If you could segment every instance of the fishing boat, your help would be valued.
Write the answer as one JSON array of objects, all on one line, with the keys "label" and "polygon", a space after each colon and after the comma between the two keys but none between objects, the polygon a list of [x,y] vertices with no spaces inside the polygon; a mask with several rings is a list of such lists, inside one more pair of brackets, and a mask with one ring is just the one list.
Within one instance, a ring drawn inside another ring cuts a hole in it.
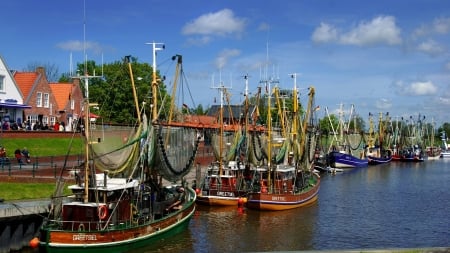
[{"label": "fishing boat", "polygon": [[[350,117],[346,125],[344,118],[343,107],[342,103],[339,112],[339,123],[337,131],[333,128],[334,136],[334,140],[330,147],[330,151],[328,154],[328,162],[330,166],[334,168],[349,169],[367,167],[368,165],[368,160],[365,156],[364,151],[360,147],[364,139],[362,134],[358,134],[356,130],[350,131],[350,124],[353,113],[353,104],[350,112]],[[327,108],[326,109],[327,114],[330,119]],[[355,142],[357,144],[351,144]]]},{"label": "fishing boat", "polygon": [[[373,116],[370,112],[369,114],[369,131],[366,149],[366,156],[368,160],[368,164],[371,165],[384,164],[389,163],[392,159],[391,151],[383,149],[384,137],[384,129],[382,117],[381,112],[379,117],[378,134],[377,138],[376,138],[374,129]],[[376,143],[376,139],[379,141]]]},{"label": "fishing boat", "polygon": [[[224,118],[223,114],[224,106],[224,95],[226,91],[226,87],[222,84],[217,88],[220,92],[220,102],[218,134],[213,132],[213,142],[214,152],[218,160],[214,162],[208,167],[199,187],[197,191],[197,198],[196,202],[199,204],[214,206],[236,206],[241,205],[246,201],[247,185],[244,179],[244,173],[249,174],[249,167],[244,165],[248,162],[245,157],[248,152],[248,137],[247,133],[248,127],[248,78],[244,75],[246,81],[245,98],[244,125],[242,126],[238,123],[231,123],[240,126],[234,131],[230,131],[224,132]],[[231,138],[227,150],[224,150],[224,142],[226,137]]]},{"label": "fishing boat", "polygon": [[[280,138],[272,135],[271,93],[267,95],[268,100],[267,119],[267,160],[261,165],[253,168],[252,189],[249,191],[246,206],[251,209],[274,211],[291,209],[300,207],[311,204],[317,200],[320,186],[320,176],[312,171],[315,169],[313,163],[318,134],[318,131],[312,117],[316,110],[313,106],[315,90],[314,87],[309,87],[309,99],[305,113],[302,122],[298,110],[298,103],[296,81],[296,76],[293,74],[294,82],[294,88],[292,93],[293,109],[288,120],[280,126],[287,129],[281,131],[286,134]],[[267,81],[268,91],[270,91],[271,81]],[[299,131],[296,127],[302,124]],[[283,142],[280,147],[278,140]]]},{"label": "fishing boat", "polygon": [[440,157],[443,158],[450,158],[450,147],[447,143],[447,137],[445,132],[443,131],[441,136],[442,144]]},{"label": "fishing boat", "polygon": [[428,127],[427,126],[427,130],[431,130],[426,132],[429,132],[427,140],[429,140],[429,146],[427,146],[426,151],[427,160],[435,160],[440,159],[441,155],[441,149],[440,147],[435,145],[435,124],[434,120],[432,120],[432,124]]},{"label": "fishing boat", "polygon": [[[150,43],[153,47],[152,100],[139,106],[134,85],[131,62],[127,57],[137,118],[136,124],[130,127],[108,125],[106,129],[97,124],[93,129],[88,117],[90,113],[89,88],[89,81],[100,76],[90,76],[86,74],[80,77],[84,84],[85,91],[84,112],[84,121],[85,159],[83,167],[76,175],[76,183],[67,187],[71,190],[71,196],[63,196],[62,192],[66,182],[61,176],[57,181],[57,186],[51,202],[51,210],[41,226],[39,238],[34,238],[30,244],[38,245],[41,252],[123,252],[143,246],[186,229],[195,210],[196,193],[183,179],[190,169],[195,157],[198,141],[196,129],[186,129],[179,127],[168,127],[160,124],[158,96],[158,86],[161,85],[156,72],[156,51],[165,49],[162,43]],[[146,115],[145,104],[150,107],[151,118]],[[181,56],[178,56],[178,64],[181,64]],[[85,73],[89,73],[85,64]]]},{"label": "fishing boat", "polygon": [[402,128],[401,133],[399,136],[399,140],[398,145],[395,146],[394,150],[395,150],[393,158],[394,161],[409,162],[422,162],[425,160],[424,156],[424,152],[422,148],[423,144],[423,121],[425,118],[423,115],[423,119],[420,114],[416,122],[411,115],[409,119],[405,121],[407,122]]}]

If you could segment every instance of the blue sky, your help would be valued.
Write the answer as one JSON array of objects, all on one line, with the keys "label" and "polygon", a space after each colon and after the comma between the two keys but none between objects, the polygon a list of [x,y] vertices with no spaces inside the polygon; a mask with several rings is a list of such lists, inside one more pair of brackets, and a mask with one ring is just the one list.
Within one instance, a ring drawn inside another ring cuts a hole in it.
[{"label": "blue sky", "polygon": [[83,43],[88,59],[107,63],[119,60],[126,55],[136,56],[142,62],[152,63],[151,46],[144,44],[152,41],[165,43],[166,49],[158,53],[159,70],[169,76],[167,59],[176,54],[183,55],[185,72],[193,101],[186,99],[190,107],[201,104],[206,108],[219,100],[218,90],[211,87],[220,80],[230,89],[232,103],[242,102],[245,85],[242,75],[249,74],[249,91],[254,95],[261,79],[272,77],[279,79],[281,88],[293,88],[293,80],[289,74],[298,73],[297,84],[302,94],[301,99],[305,102],[308,85],[316,87],[316,103],[334,113],[342,102],[347,110],[353,103],[357,113],[367,121],[369,111],[375,114],[388,112],[392,117],[417,118],[419,114],[426,117],[426,122],[436,121],[437,126],[450,121],[450,42],[450,2],[441,0],[367,1],[356,0],[262,1],[251,0],[203,1],[142,0],[136,1],[101,0],[95,1],[82,1],[50,1],[18,0],[2,2],[3,35],[0,45],[0,52],[10,69],[22,70],[34,62],[56,64],[60,73],[69,72],[71,53],[75,64],[83,61]]}]

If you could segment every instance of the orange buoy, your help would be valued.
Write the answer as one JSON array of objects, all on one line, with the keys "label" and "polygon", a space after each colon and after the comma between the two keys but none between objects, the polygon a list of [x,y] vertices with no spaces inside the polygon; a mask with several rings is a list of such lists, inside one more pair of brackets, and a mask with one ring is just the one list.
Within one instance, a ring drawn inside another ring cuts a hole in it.
[{"label": "orange buoy", "polygon": [[267,187],[265,186],[263,186],[261,190],[262,193],[267,193]]},{"label": "orange buoy", "polygon": [[199,195],[201,191],[200,191],[199,187],[198,189],[197,187],[195,191],[197,195]]},{"label": "orange buoy", "polygon": [[243,198],[239,197],[238,200],[238,205],[239,207],[243,205]]},{"label": "orange buoy", "polygon": [[38,238],[36,237],[34,237],[31,241],[30,239],[29,246],[32,248],[37,248],[39,246],[39,242],[40,242]]},{"label": "orange buoy", "polygon": [[106,218],[108,214],[108,210],[106,206],[107,205],[102,205],[98,207],[98,215],[101,220],[105,219]]}]

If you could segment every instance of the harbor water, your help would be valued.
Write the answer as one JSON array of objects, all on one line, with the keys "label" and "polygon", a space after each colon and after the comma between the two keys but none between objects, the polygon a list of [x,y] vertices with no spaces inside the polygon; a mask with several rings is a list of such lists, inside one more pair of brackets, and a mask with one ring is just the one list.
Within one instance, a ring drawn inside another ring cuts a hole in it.
[{"label": "harbor water", "polygon": [[442,159],[434,161],[427,161],[420,163],[406,163],[398,162],[342,172],[335,175],[323,174],[318,200],[315,204],[302,208],[285,211],[271,212],[264,212],[235,207],[212,207],[198,206],[195,215],[189,224],[189,229],[173,237],[162,240],[158,243],[127,253],[174,252],[252,252],[285,251],[391,249],[442,247],[446,248],[450,247],[450,159]]}]

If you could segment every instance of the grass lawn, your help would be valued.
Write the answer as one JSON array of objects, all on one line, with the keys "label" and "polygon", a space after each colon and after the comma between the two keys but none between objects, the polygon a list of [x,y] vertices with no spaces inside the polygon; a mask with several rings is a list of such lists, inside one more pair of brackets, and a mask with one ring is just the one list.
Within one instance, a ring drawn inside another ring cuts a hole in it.
[{"label": "grass lawn", "polygon": [[[31,157],[65,156],[69,150],[71,150],[69,154],[74,155],[83,153],[83,143],[81,138],[61,138],[57,137],[53,138],[0,138],[0,145],[6,148],[8,158],[14,157],[14,151],[17,149],[22,149],[25,147],[29,150]],[[0,199],[4,199],[6,201],[15,200],[38,199],[50,199],[55,189],[55,183],[29,183],[7,182],[0,182]],[[70,192],[66,187],[64,193],[65,194],[69,194]]]},{"label": "grass lawn", "polygon": [[[0,182],[0,199],[4,199],[6,201],[17,200],[40,199],[50,199],[55,189],[55,183],[27,183],[5,182]],[[68,194],[71,192],[65,186],[64,194]]]},{"label": "grass lawn", "polygon": [[27,139],[23,138],[2,138],[0,141],[0,145],[6,148],[8,158],[9,157],[14,157],[14,151],[18,149],[22,150],[25,146],[30,153],[31,157],[50,156],[63,156],[67,154],[68,150],[70,150],[70,155],[75,155],[83,153],[83,143],[81,139],[82,138],[31,138]]}]

